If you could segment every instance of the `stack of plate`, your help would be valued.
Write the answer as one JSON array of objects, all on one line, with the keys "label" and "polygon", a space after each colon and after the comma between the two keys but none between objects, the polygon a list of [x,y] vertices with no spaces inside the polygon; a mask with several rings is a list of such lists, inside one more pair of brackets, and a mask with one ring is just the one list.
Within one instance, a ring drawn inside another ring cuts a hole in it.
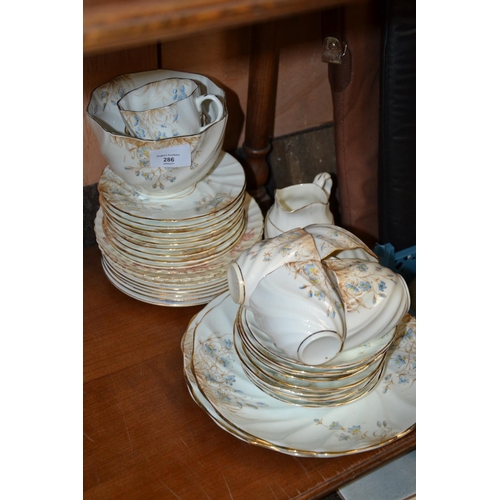
[{"label": "stack of plate", "polygon": [[98,185],[100,206],[95,222],[96,238],[101,251],[103,268],[109,280],[121,291],[139,300],[157,305],[178,306],[187,306],[207,303],[227,289],[227,267],[239,254],[262,238],[263,228],[263,216],[256,202],[245,190],[245,177],[242,165],[227,153],[221,152],[211,171],[188,192],[164,196],[150,195],[137,191],[108,167],[103,171]]},{"label": "stack of plate", "polygon": [[342,352],[328,363],[316,366],[305,365],[289,357],[274,344],[271,340],[258,326],[250,309],[240,306],[236,318],[234,328],[234,338],[235,348],[246,376],[265,393],[287,403],[310,407],[337,406],[352,402],[365,396],[376,387],[385,366],[386,355],[395,336],[396,329],[394,328],[379,339]]},{"label": "stack of plate", "polygon": [[[186,331],[181,344],[184,358],[184,372],[189,392],[198,405],[222,428],[243,441],[294,456],[332,457],[366,451],[386,445],[407,434],[414,428],[416,420],[416,319],[406,313],[395,329],[379,340],[341,353],[330,364],[313,367],[306,367],[290,361],[257,329],[252,318],[226,292],[209,303],[193,318]],[[268,384],[262,383],[267,376]]]}]

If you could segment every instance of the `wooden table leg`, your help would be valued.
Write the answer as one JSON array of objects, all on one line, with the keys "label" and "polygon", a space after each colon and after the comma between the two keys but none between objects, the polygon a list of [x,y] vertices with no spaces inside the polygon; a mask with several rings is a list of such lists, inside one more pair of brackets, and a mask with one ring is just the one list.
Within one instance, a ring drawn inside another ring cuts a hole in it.
[{"label": "wooden table leg", "polygon": [[252,28],[252,41],[250,61],[247,111],[245,137],[243,147],[246,163],[247,189],[266,213],[272,202],[264,186],[269,176],[269,169],[266,158],[271,149],[270,142],[274,120],[279,62],[279,51],[276,40],[276,24],[273,22],[256,25]]}]

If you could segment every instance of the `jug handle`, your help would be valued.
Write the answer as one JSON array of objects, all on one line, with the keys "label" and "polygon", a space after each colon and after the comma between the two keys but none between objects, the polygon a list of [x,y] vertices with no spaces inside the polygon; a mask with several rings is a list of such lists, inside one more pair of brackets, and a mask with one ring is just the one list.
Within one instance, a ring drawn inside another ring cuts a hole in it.
[{"label": "jug handle", "polygon": [[332,186],[333,182],[330,174],[326,172],[324,172],[316,175],[313,181],[313,183],[317,185],[321,188],[330,196]]}]

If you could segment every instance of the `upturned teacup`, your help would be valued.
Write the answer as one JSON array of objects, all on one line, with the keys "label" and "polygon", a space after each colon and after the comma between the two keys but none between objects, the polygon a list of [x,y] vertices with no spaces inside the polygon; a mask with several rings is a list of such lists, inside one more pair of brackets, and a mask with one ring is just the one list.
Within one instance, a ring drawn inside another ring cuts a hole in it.
[{"label": "upturned teacup", "polygon": [[338,291],[345,309],[347,330],[344,345],[344,349],[348,350],[367,342],[373,341],[382,337],[388,332],[395,328],[402,318],[408,312],[410,305],[410,296],[407,284],[402,276],[383,266],[378,263],[355,258],[332,258],[324,260],[322,264],[330,281]]},{"label": "upturned teacup", "polygon": [[[218,97],[212,94],[200,95],[200,89],[195,81],[187,78],[170,78],[148,83],[125,94],[117,103],[122,118],[126,125],[126,130],[131,136],[142,139],[158,140],[201,133],[213,122],[218,121],[224,113],[224,107]],[[211,123],[204,123],[203,105],[207,101],[213,102],[216,109],[216,117]]]},{"label": "upturned teacup", "polygon": [[251,297],[260,280],[284,264],[295,261],[319,260],[319,256],[312,236],[301,228],[297,228],[286,232],[275,237],[261,241],[245,251],[234,261],[228,266],[228,284],[232,299],[237,303],[248,306]]},{"label": "upturned teacup", "polygon": [[284,352],[292,359],[306,365],[318,365],[328,362],[342,350],[346,333],[346,326],[344,308],[338,292],[329,280],[319,260],[289,262],[281,266],[260,280],[249,300],[249,306],[260,329]]}]

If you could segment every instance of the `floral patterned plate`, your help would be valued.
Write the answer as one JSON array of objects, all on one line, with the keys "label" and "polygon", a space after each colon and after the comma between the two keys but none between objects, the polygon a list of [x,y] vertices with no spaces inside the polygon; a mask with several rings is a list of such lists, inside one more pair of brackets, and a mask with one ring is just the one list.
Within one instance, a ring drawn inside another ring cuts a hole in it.
[{"label": "floral patterned plate", "polygon": [[170,253],[157,250],[156,254],[149,251],[136,245],[135,248],[114,232],[112,227],[106,226],[106,220],[103,221],[104,225],[104,232],[113,243],[113,244],[118,251],[132,261],[160,269],[171,269],[181,267],[191,266],[208,262],[219,258],[237,244],[246,230],[246,217],[243,215],[234,227],[230,227],[224,240],[214,241],[211,247],[199,252],[184,252]]},{"label": "floral patterned plate", "polygon": [[250,382],[243,370],[233,342],[233,325],[238,308],[227,292],[212,301],[194,317],[183,338],[184,372],[189,391],[193,398],[210,416],[221,427],[236,437],[250,443],[287,454],[297,456],[332,457],[361,452],[381,447],[409,433],[416,425],[416,319],[407,314],[402,321],[405,327],[389,352],[387,365],[379,383],[371,393],[353,403],[331,408],[310,408],[291,405],[267,395]]},{"label": "floral patterned plate", "polygon": [[245,207],[246,229],[239,241],[227,252],[216,259],[192,266],[186,266],[174,269],[161,269],[133,262],[129,257],[118,250],[107,237],[103,230],[103,214],[102,207],[98,210],[94,224],[97,242],[103,257],[103,269],[110,282],[122,292],[138,300],[156,305],[169,306],[188,306],[202,304],[206,304],[228,288],[227,281],[227,268],[230,262],[239,256],[241,252],[252,246],[257,241],[262,238],[263,228],[263,218],[262,213],[256,201],[247,193],[245,199]]},{"label": "floral patterned plate", "polygon": [[99,193],[124,219],[144,225],[164,226],[166,227],[191,224],[199,225],[201,221],[210,221],[227,211],[240,196],[245,188],[245,176],[243,168],[239,162],[228,153],[221,152],[213,168],[204,178],[194,185],[190,193],[181,197],[173,195],[169,197],[148,196],[136,190],[117,175],[107,166],[101,175],[98,185]]},{"label": "floral patterned plate", "polygon": [[143,292],[139,291],[136,287],[127,285],[123,279],[118,280],[108,267],[105,260],[103,258],[102,266],[108,280],[119,290],[125,294],[135,299],[148,304],[175,307],[189,307],[189,306],[206,304],[221,293],[227,288],[224,284],[213,288],[212,293],[200,294],[194,291],[180,296],[169,292],[154,293],[150,290]]},{"label": "floral patterned plate", "polygon": [[255,199],[247,193],[245,200],[245,215],[247,219],[245,232],[237,244],[229,251],[223,254],[220,258],[190,266],[186,265],[170,269],[157,267],[151,264],[142,264],[131,260],[129,256],[120,251],[113,243],[103,229],[103,212],[101,208],[97,212],[94,224],[97,242],[102,252],[118,266],[128,273],[159,282],[165,282],[171,279],[175,281],[189,281],[199,278],[205,280],[216,275],[220,276],[221,268],[226,274],[229,263],[262,237],[263,227],[263,218],[262,213]]}]

